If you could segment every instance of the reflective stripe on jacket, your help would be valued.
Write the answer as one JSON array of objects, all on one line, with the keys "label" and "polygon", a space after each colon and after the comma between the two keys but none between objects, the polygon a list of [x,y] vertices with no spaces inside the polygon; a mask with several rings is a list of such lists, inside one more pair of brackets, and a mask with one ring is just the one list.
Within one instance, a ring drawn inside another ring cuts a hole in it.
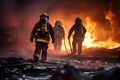
[{"label": "reflective stripe on jacket", "polygon": [[[52,26],[50,23],[47,23],[47,25],[46,25],[45,26],[43,25],[44,23],[42,23],[39,21],[38,23],[36,23],[31,33],[31,36],[35,38],[35,42],[43,42],[43,43],[49,43],[50,40],[50,35],[52,39],[54,39],[54,33]],[[42,30],[42,28],[44,28],[44,27],[47,26],[47,27],[45,28],[46,30],[45,30],[45,33],[42,33],[41,29]],[[47,29],[46,29],[47,28]]]},{"label": "reflective stripe on jacket", "polygon": [[36,43],[37,42],[49,43],[49,40],[41,39],[35,39]]}]

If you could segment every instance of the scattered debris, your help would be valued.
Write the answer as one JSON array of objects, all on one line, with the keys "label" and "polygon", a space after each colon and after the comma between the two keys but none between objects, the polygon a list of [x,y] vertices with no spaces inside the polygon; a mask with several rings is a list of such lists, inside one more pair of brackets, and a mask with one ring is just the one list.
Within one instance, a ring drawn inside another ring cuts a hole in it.
[{"label": "scattered debris", "polygon": [[32,60],[25,60],[22,58],[8,57],[10,58],[0,58],[0,76],[1,80],[119,80],[120,68],[120,64],[116,62],[116,63],[105,62],[97,60],[86,60],[88,59],[80,60],[75,59],[71,60],[59,59],[48,61],[50,62],[43,62],[33,63]]}]

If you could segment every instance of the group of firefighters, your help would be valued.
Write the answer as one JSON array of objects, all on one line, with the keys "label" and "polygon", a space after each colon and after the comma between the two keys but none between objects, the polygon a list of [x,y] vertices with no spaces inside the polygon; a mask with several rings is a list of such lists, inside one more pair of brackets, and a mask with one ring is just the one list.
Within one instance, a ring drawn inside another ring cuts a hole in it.
[{"label": "group of firefighters", "polygon": [[[55,26],[53,28],[52,26],[49,22],[49,17],[47,13],[44,13],[40,15],[40,19],[35,25],[31,33],[30,41],[33,42],[33,40],[34,40],[36,44],[35,45],[35,49],[33,59],[34,57],[34,62],[38,62],[40,57],[40,53],[41,55],[41,60],[42,62],[46,61],[47,57],[47,53],[48,45],[50,41],[50,37],[51,38],[53,45],[54,43],[54,48],[55,52],[59,52],[61,51],[62,41],[64,38],[65,40],[65,33],[64,29],[62,25],[62,22],[58,20],[55,22]],[[72,46],[72,48],[70,44],[71,54],[72,55],[76,55],[78,53],[78,55],[81,55],[82,51],[82,42],[83,42],[86,31],[86,30],[83,24],[82,25],[82,21],[78,16],[76,19],[75,17],[75,22],[73,26],[71,28],[68,33],[68,39],[70,43],[70,38],[72,34],[73,33],[74,33],[73,37]],[[78,51],[76,48],[77,46],[76,46],[78,43]],[[78,52],[76,52],[77,50]]]}]

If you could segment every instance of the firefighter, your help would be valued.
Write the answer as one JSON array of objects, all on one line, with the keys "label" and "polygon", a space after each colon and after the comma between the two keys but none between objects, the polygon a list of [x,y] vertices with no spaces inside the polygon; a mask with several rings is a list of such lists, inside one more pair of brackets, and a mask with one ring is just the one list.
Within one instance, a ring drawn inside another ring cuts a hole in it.
[{"label": "firefighter", "polygon": [[33,57],[35,62],[38,62],[40,55],[41,52],[41,61],[44,61],[42,62],[46,61],[47,57],[47,53],[48,45],[50,41],[50,36],[52,39],[52,43],[56,42],[55,41],[54,36],[54,32],[51,24],[48,22],[49,18],[48,14],[46,13],[44,13],[40,15],[40,19],[35,25],[31,33],[30,41],[33,42],[33,38],[34,38],[36,43],[35,47],[34,56]]},{"label": "firefighter", "polygon": [[56,42],[54,44],[54,51],[57,52],[61,52],[62,42],[62,41],[65,37],[64,27],[63,29],[61,21],[57,20],[55,23],[55,25],[53,29],[54,30],[54,34]]},{"label": "firefighter", "polygon": [[68,40],[70,40],[71,34],[74,32],[72,45],[72,48],[73,46],[71,54],[74,55],[76,55],[76,50],[77,52],[76,48],[77,46],[76,45],[78,44],[78,55],[80,56],[82,52],[82,43],[84,39],[84,36],[86,32],[86,29],[82,23],[82,21],[78,16],[75,20],[75,23],[71,28],[68,33]]}]

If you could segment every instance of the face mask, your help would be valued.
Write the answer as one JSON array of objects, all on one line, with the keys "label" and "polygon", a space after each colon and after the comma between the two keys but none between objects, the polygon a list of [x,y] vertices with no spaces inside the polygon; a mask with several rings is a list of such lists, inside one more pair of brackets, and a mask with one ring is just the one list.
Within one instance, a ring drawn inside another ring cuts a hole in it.
[{"label": "face mask", "polygon": [[48,22],[48,18],[46,17],[41,17],[40,20],[42,23],[47,23]]}]

